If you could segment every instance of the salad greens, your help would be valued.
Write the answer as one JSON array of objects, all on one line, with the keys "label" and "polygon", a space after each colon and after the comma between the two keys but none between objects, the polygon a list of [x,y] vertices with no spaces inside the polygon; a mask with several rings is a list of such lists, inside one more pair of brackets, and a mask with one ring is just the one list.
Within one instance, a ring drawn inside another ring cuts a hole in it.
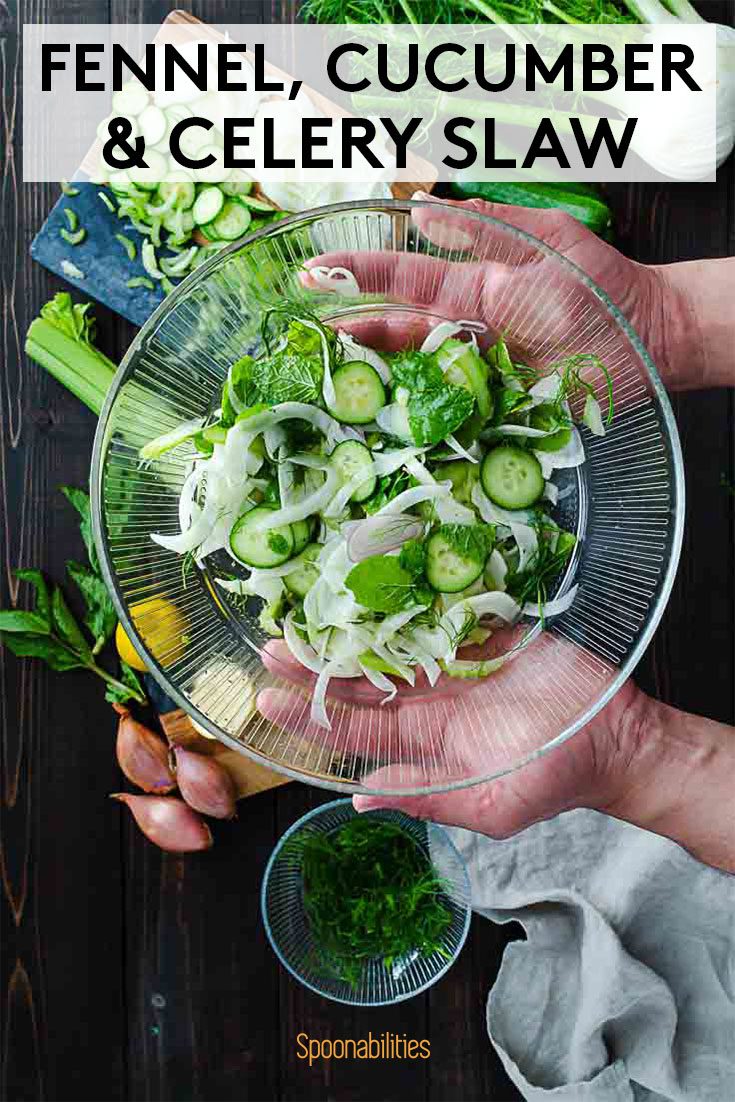
[{"label": "salad greens", "polygon": [[502,338],[491,344],[477,322],[441,322],[428,332],[421,345],[386,354],[322,323],[314,314],[278,309],[263,318],[263,354],[236,359],[224,384],[220,407],[210,419],[188,422],[145,445],[140,454],[147,462],[175,448],[190,462],[180,497],[180,534],[151,534],[154,541],[199,566],[217,552],[228,554],[231,570],[217,569],[217,583],[237,600],[261,600],[260,624],[265,634],[282,635],[295,659],[316,675],[311,716],[317,723],[330,726],[324,700],[331,677],[367,677],[390,701],[398,689],[388,675],[413,683],[419,668],[433,685],[439,676],[484,677],[502,664],[512,651],[488,661],[467,662],[460,651],[526,615],[542,620],[566,610],[574,599],[576,586],[557,597],[558,582],[577,542],[551,515],[559,494],[553,473],[585,462],[577,420],[601,436],[612,413],[612,381],[604,366],[594,354],[576,355],[538,371],[516,361]]}]

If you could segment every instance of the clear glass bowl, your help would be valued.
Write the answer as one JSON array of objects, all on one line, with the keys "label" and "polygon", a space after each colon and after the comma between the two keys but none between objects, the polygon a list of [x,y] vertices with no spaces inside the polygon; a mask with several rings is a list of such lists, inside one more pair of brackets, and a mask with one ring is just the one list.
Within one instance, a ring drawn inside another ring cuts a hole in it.
[{"label": "clear glass bowl", "polygon": [[[504,774],[571,736],[604,705],[634,668],[661,616],[673,582],[683,532],[683,472],[678,436],[667,396],[643,345],[617,309],[580,270],[544,243],[502,222],[471,211],[428,202],[367,202],[336,205],[293,216],[225,249],[182,283],[143,327],[123,361],[99,420],[91,478],[94,527],[101,563],[121,621],[161,685],[204,731],[275,769],[311,783],[347,791],[426,792],[472,784]],[[257,611],[213,585],[221,559],[202,570],[183,571],[181,558],[151,542],[150,532],[178,533],[178,497],[192,454],[187,443],[147,465],[139,463],[138,449],[154,437],[217,406],[223,381],[233,360],[261,348],[260,323],[265,309],[286,304],[315,311],[320,317],[386,348],[395,337],[419,340],[437,320],[459,318],[486,323],[491,334],[503,333],[517,359],[542,367],[575,352],[597,352],[614,376],[616,412],[603,439],[582,430],[587,459],[582,467],[556,472],[560,493],[555,518],[579,537],[575,554],[555,588],[558,596],[578,582],[577,597],[569,610],[542,626],[531,620],[513,634],[513,660],[488,678],[413,690],[387,706],[366,705],[349,682],[332,683],[331,732],[309,724],[310,685],[293,683],[289,669],[272,656],[267,670],[261,658],[268,639],[258,624]],[[341,294],[315,287],[304,277],[303,263],[323,254],[354,272],[362,292]]]},{"label": "clear glass bowl", "polygon": [[279,960],[294,977],[317,994],[340,1002],[363,1006],[387,1005],[413,997],[434,984],[452,965],[465,943],[471,919],[470,882],[464,861],[445,830],[435,824],[414,819],[397,810],[377,810],[362,813],[361,817],[370,817],[400,825],[431,861],[445,888],[445,901],[452,914],[452,920],[443,937],[440,949],[430,954],[416,950],[395,961],[388,969],[380,958],[369,961],[355,986],[325,972],[318,962],[317,949],[305,910],[302,871],[297,847],[293,843],[309,833],[331,833],[358,816],[350,799],[343,799],[320,806],[299,819],[279,840],[269,860],[261,890],[261,909],[267,936]]}]

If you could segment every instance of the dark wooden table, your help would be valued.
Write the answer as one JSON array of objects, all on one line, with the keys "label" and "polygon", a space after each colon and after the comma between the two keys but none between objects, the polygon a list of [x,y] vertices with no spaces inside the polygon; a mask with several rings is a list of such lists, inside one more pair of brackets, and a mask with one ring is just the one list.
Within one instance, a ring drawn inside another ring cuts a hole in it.
[{"label": "dark wooden table", "polygon": [[[0,1091],[7,1100],[225,1099],[490,1099],[503,1102],[518,1098],[485,1036],[484,1005],[511,931],[476,918],[459,963],[428,994],[391,1010],[358,1012],[320,1000],[285,976],[266,943],[258,908],[258,889],[267,858],[282,830],[329,795],[296,783],[242,803],[239,821],[220,829],[212,852],[184,860],[164,855],[148,844],[105,795],[122,785],[113,754],[113,719],[98,687],[85,674],[50,674],[42,665],[0,653],[0,706],[2,718],[2,1023]],[[95,418],[21,353],[26,326],[61,283],[28,260],[28,247],[59,189],[20,183],[20,29],[23,22],[159,22],[176,5],[155,0],[30,0],[0,5],[4,72],[3,128],[9,140],[2,168],[2,348],[0,356],[0,488],[2,492],[0,603],[15,597],[14,567],[35,565],[60,578],[66,559],[81,556],[76,520],[56,488],[59,483],[86,484]],[[734,678],[733,498],[720,483],[732,474],[733,404],[730,393],[712,392],[673,398],[686,460],[689,517],[679,576],[661,627],[636,676],[645,688],[676,705],[732,723]],[[732,158],[713,185],[611,186],[621,249],[644,263],[735,254],[735,172]],[[431,1040],[431,1058],[426,1063],[361,1061],[307,1063],[296,1058],[296,1037],[361,1037],[386,1030]],[[202,1],[190,9],[209,22],[292,19],[288,3]],[[130,326],[100,307],[100,344],[112,357],[120,356],[134,334]],[[735,24],[733,3],[707,3],[707,16]]]}]

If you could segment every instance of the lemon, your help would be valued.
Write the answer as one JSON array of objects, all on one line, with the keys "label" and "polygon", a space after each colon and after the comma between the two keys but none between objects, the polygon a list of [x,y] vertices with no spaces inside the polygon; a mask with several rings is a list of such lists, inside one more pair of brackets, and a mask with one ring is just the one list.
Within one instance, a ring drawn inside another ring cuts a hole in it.
[{"label": "lemon", "polygon": [[[130,615],[148,651],[165,666],[169,665],[182,657],[186,646],[186,619],[173,603],[162,597],[153,597],[132,605],[130,609]],[[116,647],[120,658],[135,670],[144,672],[148,669],[121,624],[118,624],[115,637]]]}]

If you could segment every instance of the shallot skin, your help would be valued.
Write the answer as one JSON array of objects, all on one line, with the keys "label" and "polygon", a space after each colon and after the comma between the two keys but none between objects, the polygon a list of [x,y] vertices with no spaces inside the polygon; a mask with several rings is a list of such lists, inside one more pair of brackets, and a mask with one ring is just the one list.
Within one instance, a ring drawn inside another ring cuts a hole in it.
[{"label": "shallot skin", "polygon": [[167,746],[155,733],[136,721],[126,707],[117,704],[113,706],[120,717],[117,731],[116,748],[117,760],[125,776],[134,784],[147,793],[164,794],[172,791],[177,785],[169,764]]},{"label": "shallot skin", "polygon": [[176,746],[174,752],[176,767],[176,779],[180,793],[190,807],[213,818],[222,819],[232,819],[236,812],[236,792],[234,782],[225,768],[213,758]]},{"label": "shallot skin", "polygon": [[137,824],[145,836],[158,847],[168,852],[190,853],[210,849],[213,843],[211,831],[202,818],[183,801],[177,798],[149,795],[135,795],[127,793],[113,793],[110,798],[120,801],[129,808]]}]

